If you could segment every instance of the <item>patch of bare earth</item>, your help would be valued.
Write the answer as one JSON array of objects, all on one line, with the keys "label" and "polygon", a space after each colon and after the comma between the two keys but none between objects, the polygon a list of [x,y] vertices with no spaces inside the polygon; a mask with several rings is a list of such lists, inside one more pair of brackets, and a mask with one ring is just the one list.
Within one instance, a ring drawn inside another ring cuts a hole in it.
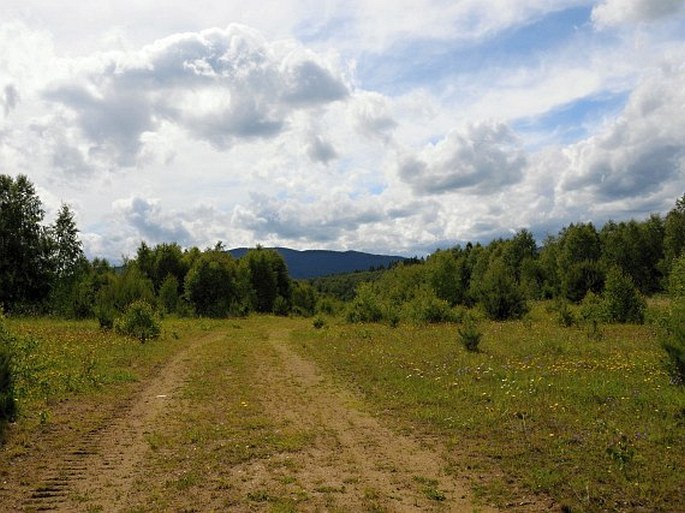
[{"label": "patch of bare earth", "polygon": [[465,482],[448,472],[444,455],[421,444],[416,440],[390,430],[375,418],[358,407],[358,400],[351,394],[335,386],[325,378],[314,364],[295,353],[286,343],[287,332],[275,332],[269,339],[271,351],[264,354],[260,370],[254,383],[263,389],[263,403],[271,415],[286,423],[287,429],[311,434],[312,442],[297,453],[283,453],[264,461],[253,461],[238,468],[244,493],[254,498],[268,500],[268,493],[281,497],[289,495],[297,505],[296,511],[368,511],[413,512],[420,511],[483,512],[496,510],[487,506],[474,506]]}]

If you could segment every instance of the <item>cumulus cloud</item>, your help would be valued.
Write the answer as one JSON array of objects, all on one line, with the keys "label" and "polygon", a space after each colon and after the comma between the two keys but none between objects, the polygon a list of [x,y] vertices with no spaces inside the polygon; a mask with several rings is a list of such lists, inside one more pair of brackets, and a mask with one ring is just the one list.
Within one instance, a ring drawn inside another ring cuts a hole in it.
[{"label": "cumulus cloud", "polygon": [[133,166],[141,147],[140,137],[142,133],[153,128],[152,108],[144,95],[132,90],[121,89],[113,84],[108,88],[100,92],[102,96],[94,94],[84,88],[76,86],[62,86],[46,93],[46,98],[69,107],[77,114],[78,124],[86,138],[93,143],[90,151],[94,154],[111,155],[118,166]]},{"label": "cumulus cloud", "polygon": [[330,161],[338,157],[338,154],[332,144],[324,139],[321,135],[313,135],[306,147],[307,154],[313,162],[320,162],[326,164]]},{"label": "cumulus cloud", "polygon": [[[638,31],[607,37],[593,33],[593,27],[662,20],[680,12],[682,2],[590,0],[394,0],[328,2],[315,21],[306,0],[285,0],[272,9],[254,8],[229,0],[204,13],[173,1],[156,24],[148,22],[160,13],[158,0],[134,4],[119,3],[110,14],[122,22],[121,41],[109,47],[101,35],[117,30],[95,10],[67,0],[78,11],[100,16],[100,24],[80,24],[44,15],[41,24],[51,32],[0,22],[0,169],[29,173],[39,186],[66,201],[80,200],[84,206],[83,238],[91,256],[131,254],[142,239],[208,247],[221,239],[229,245],[271,244],[409,252],[503,235],[522,227],[549,234],[569,222],[641,215],[641,208],[667,209],[683,191],[683,70],[654,71],[663,61],[683,62],[684,48],[677,24],[643,24]],[[400,73],[387,73],[387,89],[374,91],[374,64],[390,60]],[[433,67],[407,68],[407,54],[428,46]],[[207,30],[201,28],[231,20],[253,24],[258,30],[239,25]],[[610,107],[586,100],[606,94],[617,99]],[[524,36],[521,27],[531,24],[545,41]],[[10,4],[41,7],[37,0],[10,0]],[[50,8],[57,18],[71,9]],[[129,26],[126,8],[138,13]],[[568,137],[554,133],[557,126],[568,130]],[[253,19],[241,18],[238,12],[253,12]],[[93,53],[102,48],[118,48],[115,52]],[[251,190],[261,194],[245,201]]]},{"label": "cumulus cloud", "polygon": [[564,152],[569,166],[560,185],[563,190],[589,189],[595,192],[601,200],[636,197],[658,191],[667,183],[682,176],[685,153],[685,68],[664,69],[656,75],[644,80],[632,94],[625,109],[620,117],[606,126],[602,132],[571,146]]},{"label": "cumulus cloud", "polygon": [[403,156],[398,163],[398,173],[400,178],[411,186],[417,195],[438,194],[460,190],[467,190],[474,193],[486,194],[519,181],[526,163],[526,158],[519,141],[510,128],[506,124],[485,122],[471,125],[462,130],[453,130],[441,141],[424,149],[418,156]]},{"label": "cumulus cloud", "polygon": [[272,238],[303,243],[319,244],[332,242],[370,226],[388,225],[396,220],[405,218],[417,213],[416,205],[411,203],[402,205],[394,204],[388,205],[383,199],[376,197],[355,197],[342,193],[337,193],[305,203],[301,198],[291,197],[286,199],[272,197],[261,194],[253,194],[248,205],[236,207],[232,220],[233,225],[253,232],[257,241]]},{"label": "cumulus cloud", "polygon": [[113,206],[115,212],[131,226],[136,229],[140,238],[154,243],[174,241],[184,245],[189,243],[193,238],[188,230],[176,216],[164,214],[158,201],[134,196],[134,197],[115,201]]},{"label": "cumulus cloud", "polygon": [[388,98],[378,93],[372,92],[361,92],[355,96],[352,111],[355,123],[362,133],[388,141],[391,134],[397,125],[397,123],[392,116]]},{"label": "cumulus cloud", "polygon": [[651,22],[673,15],[681,11],[685,4],[685,0],[604,0],[593,8],[592,15],[592,21],[598,28],[616,26],[628,23]]},{"label": "cumulus cloud", "polygon": [[172,122],[184,128],[195,138],[206,142],[219,149],[226,149],[238,139],[271,138],[283,130],[292,111],[326,104],[345,99],[349,93],[342,71],[336,68],[337,64],[311,52],[304,52],[297,44],[269,43],[256,31],[240,25],[231,25],[225,29],[214,29],[171,36],[135,52],[100,55],[84,63],[80,73],[52,86],[45,94],[45,98],[66,108],[73,113],[83,134],[92,144],[91,152],[111,155],[118,166],[134,166],[141,150],[143,133],[157,130],[163,121]]},{"label": "cumulus cloud", "polygon": [[286,87],[284,93],[284,98],[287,102],[299,105],[315,105],[340,100],[346,97],[348,92],[345,85],[329,71],[312,61],[299,62],[286,72]]},{"label": "cumulus cloud", "polygon": [[14,84],[9,84],[4,87],[2,95],[0,99],[0,103],[2,103],[4,115],[6,118],[12,110],[16,107],[18,103],[20,98],[18,90]]}]

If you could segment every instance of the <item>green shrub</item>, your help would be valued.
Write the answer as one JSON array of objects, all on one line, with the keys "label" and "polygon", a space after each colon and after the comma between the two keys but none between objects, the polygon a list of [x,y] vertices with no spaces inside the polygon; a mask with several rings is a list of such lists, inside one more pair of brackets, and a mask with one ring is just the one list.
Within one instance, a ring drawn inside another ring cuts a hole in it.
[{"label": "green shrub", "polygon": [[673,383],[682,385],[685,384],[685,299],[674,299],[670,314],[666,323],[665,335],[662,339],[661,344],[666,353],[668,369],[672,377]]},{"label": "green shrub", "polygon": [[349,305],[346,314],[347,321],[351,323],[378,322],[383,318],[383,314],[379,300],[370,284],[366,283],[361,283],[358,289],[355,297]]},{"label": "green shrub", "polygon": [[558,297],[554,302],[554,306],[549,310],[552,312],[556,312],[559,325],[565,327],[570,327],[577,323],[576,317],[567,300],[562,297]]},{"label": "green shrub", "polygon": [[94,312],[97,319],[99,323],[100,328],[104,330],[109,330],[113,328],[116,315],[116,311],[113,307],[103,303],[97,302],[94,308]]},{"label": "green shrub", "polygon": [[408,318],[412,321],[418,324],[435,323],[447,322],[454,320],[454,316],[449,304],[446,300],[438,298],[433,290],[423,286],[410,301],[404,307]]},{"label": "green shrub", "polygon": [[141,301],[136,301],[129,306],[121,317],[117,318],[114,324],[115,331],[121,334],[136,338],[142,342],[158,337],[161,331],[160,323],[153,309],[147,302]]},{"label": "green shrub", "polygon": [[605,305],[600,296],[589,290],[580,304],[579,314],[581,321],[586,322],[594,320],[598,322],[604,322],[606,319]]},{"label": "green shrub", "polygon": [[495,320],[520,319],[528,310],[524,294],[512,275],[511,270],[506,267],[500,258],[489,264],[478,291],[479,300],[489,318]]},{"label": "green shrub", "polygon": [[685,299],[685,253],[674,261],[668,280],[668,290],[669,294],[673,300]]},{"label": "green shrub", "polygon": [[159,290],[159,303],[165,312],[169,314],[176,312],[180,298],[179,289],[179,283],[177,278],[172,274],[168,274],[161,286]]},{"label": "green shrub", "polygon": [[343,303],[335,298],[328,296],[324,296],[319,299],[316,305],[315,312],[327,315],[334,315],[338,313],[342,308]]},{"label": "green shrub", "polygon": [[613,267],[607,275],[605,287],[603,294],[604,311],[608,322],[625,323],[635,323],[640,324],[644,322],[644,314],[646,305],[644,300],[635,286],[631,278],[617,267]]},{"label": "green shrub", "polygon": [[606,321],[607,315],[605,309],[605,304],[600,296],[589,290],[581,303],[580,310],[580,317],[586,328],[586,332],[589,339],[594,340],[599,340],[602,338],[601,323]]},{"label": "green shrub", "polygon": [[273,305],[273,314],[280,316],[286,316],[290,313],[291,307],[290,303],[284,297],[279,295],[276,298]]},{"label": "green shrub", "polygon": [[588,292],[599,293],[602,289],[604,282],[604,274],[599,262],[589,260],[585,260],[580,262],[575,262],[571,264],[566,268],[562,277],[562,288],[566,298],[576,303],[580,302]]},{"label": "green shrub", "polygon": [[474,318],[470,315],[466,315],[462,324],[458,329],[458,336],[461,343],[468,352],[478,352],[480,343],[482,338],[482,334]]},{"label": "green shrub", "polygon": [[315,314],[317,298],[314,288],[308,282],[294,281],[292,289],[292,311],[298,316],[309,317]]},{"label": "green shrub", "polygon": [[669,370],[672,377],[673,383],[682,385],[685,384],[685,329],[681,323],[670,335],[670,336],[662,341],[662,346],[667,353]]},{"label": "green shrub", "polygon": [[320,316],[316,316],[313,320],[312,324],[315,329],[319,329],[323,328],[326,324],[326,322],[324,318]]},{"label": "green shrub", "polygon": [[11,349],[12,337],[5,325],[4,318],[0,310],[0,435],[1,433],[3,424],[9,421],[13,421],[16,415],[16,406],[14,394],[14,381],[12,365],[12,354]]}]

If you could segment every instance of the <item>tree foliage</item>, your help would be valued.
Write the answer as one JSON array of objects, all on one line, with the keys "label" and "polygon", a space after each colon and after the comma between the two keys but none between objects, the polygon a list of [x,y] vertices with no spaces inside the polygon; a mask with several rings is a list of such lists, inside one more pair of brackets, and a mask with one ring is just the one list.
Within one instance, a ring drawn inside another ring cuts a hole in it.
[{"label": "tree foliage", "polygon": [[558,272],[561,277],[561,291],[570,301],[580,302],[588,291],[598,293],[602,290],[604,279],[604,272],[599,262],[602,250],[600,236],[591,222],[586,224],[572,224],[562,230],[558,240],[559,248],[557,255],[557,262]]},{"label": "tree foliage", "polygon": [[198,258],[188,272],[185,279],[185,290],[186,297],[193,307],[198,315],[210,317],[223,317],[237,311],[241,295],[237,266],[233,258],[228,254],[219,250],[208,250]]},{"label": "tree foliage", "polygon": [[161,334],[161,328],[159,320],[152,306],[144,300],[139,300],[130,304],[123,313],[114,321],[114,328],[118,333],[135,338],[144,343],[148,340],[156,338]]},{"label": "tree foliage", "polygon": [[348,319],[358,321],[384,320],[394,325],[401,319],[416,322],[433,322],[459,318],[461,307],[480,306],[491,319],[521,318],[528,299],[558,299],[590,304],[601,303],[602,319],[614,322],[640,322],[644,305],[642,295],[661,291],[667,286],[675,298],[685,290],[681,258],[685,248],[685,195],[664,218],[656,214],[643,221],[608,222],[598,231],[592,223],[572,224],[549,236],[539,248],[532,233],[524,228],[508,239],[496,239],[486,245],[470,243],[433,253],[426,260],[415,258],[386,270],[348,274],[295,283],[290,279],[285,261],[277,251],[257,246],[236,262],[220,243],[203,251],[195,247],[184,249],[174,241],[151,246],[142,240],[134,258],[115,270],[105,260],[85,260],[74,213],[66,203],[60,207],[53,225],[43,225],[44,211],[32,183],[24,176],[0,175],[0,302],[9,312],[36,311],[77,318],[96,315],[104,326],[111,327],[133,302],[142,301],[165,312],[218,317],[252,312],[309,315],[323,311],[342,311],[341,302],[348,301]]},{"label": "tree foliage", "polygon": [[662,340],[662,346],[667,354],[669,368],[674,382],[685,386],[685,254],[681,254],[673,261],[669,282],[669,292],[672,302],[671,312],[668,320],[666,333]]},{"label": "tree foliage", "polygon": [[253,306],[257,312],[266,313],[270,313],[274,311],[274,307],[277,297],[279,297],[279,267],[281,264],[285,265],[281,256],[273,250],[267,250],[258,246],[257,248],[249,251],[241,260],[248,277],[251,287]]},{"label": "tree foliage", "polygon": [[664,253],[664,274],[668,274],[673,263],[685,250],[685,194],[676,201],[675,207],[667,214],[664,224],[664,237],[663,241]]},{"label": "tree foliage", "polygon": [[644,301],[630,276],[618,267],[612,267],[607,275],[606,284],[603,293],[603,297],[604,309],[608,322],[623,323],[636,323],[641,324],[644,320],[644,313],[646,306]]},{"label": "tree foliage", "polygon": [[503,260],[498,258],[491,262],[484,276],[479,289],[479,300],[483,307],[487,316],[494,320],[520,319],[528,310],[523,292]]},{"label": "tree foliage", "polygon": [[50,289],[50,246],[47,230],[41,225],[44,215],[43,208],[33,185],[26,176],[20,175],[15,179],[7,175],[0,175],[0,303],[10,311],[30,305],[36,305],[46,299]]}]

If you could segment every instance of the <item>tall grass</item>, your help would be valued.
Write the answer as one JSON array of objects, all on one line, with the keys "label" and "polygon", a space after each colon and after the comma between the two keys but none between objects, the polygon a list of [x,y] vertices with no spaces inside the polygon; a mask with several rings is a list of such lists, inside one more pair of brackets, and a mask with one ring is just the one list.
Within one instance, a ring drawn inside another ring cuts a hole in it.
[{"label": "tall grass", "polygon": [[[49,421],[52,408],[61,401],[82,394],[93,393],[117,384],[135,381],[151,370],[155,364],[169,357],[177,348],[176,338],[169,336],[155,344],[142,345],[116,333],[100,329],[96,321],[68,321],[45,318],[13,318],[7,320],[7,325],[14,335],[11,350],[13,361],[14,388],[19,418],[27,421],[44,423]],[[169,333],[184,329],[171,321],[166,324]]]}]

